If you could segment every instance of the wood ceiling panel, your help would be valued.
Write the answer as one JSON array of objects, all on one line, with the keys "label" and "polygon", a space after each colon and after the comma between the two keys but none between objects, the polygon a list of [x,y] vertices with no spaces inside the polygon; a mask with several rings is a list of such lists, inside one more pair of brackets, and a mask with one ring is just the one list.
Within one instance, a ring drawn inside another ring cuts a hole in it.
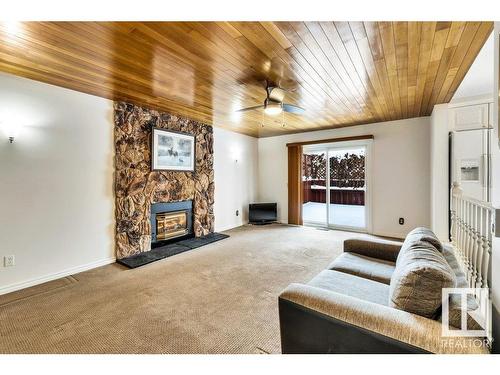
[{"label": "wood ceiling panel", "polygon": [[[166,111],[253,136],[266,136],[339,127],[429,115],[434,105],[450,100],[492,30],[492,22],[28,22],[15,24],[0,24],[0,71],[115,100],[125,100]],[[285,127],[280,116],[264,116],[261,110],[237,114],[236,109],[262,104],[265,98],[263,83],[266,78],[289,89],[284,101],[306,108],[304,115],[284,114]]]}]

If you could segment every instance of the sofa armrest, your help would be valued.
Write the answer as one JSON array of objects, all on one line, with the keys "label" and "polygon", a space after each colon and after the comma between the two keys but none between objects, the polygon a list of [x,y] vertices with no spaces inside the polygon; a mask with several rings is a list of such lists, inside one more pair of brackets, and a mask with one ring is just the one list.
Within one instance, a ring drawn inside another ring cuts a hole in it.
[{"label": "sofa armrest", "polygon": [[[366,301],[346,295],[323,289],[301,284],[291,284],[280,294],[280,321],[282,336],[282,344],[284,352],[333,352],[352,353],[369,352],[374,348],[373,352],[414,353],[465,353],[484,354],[488,353],[488,349],[483,345],[478,346],[475,338],[457,337],[442,337],[440,322],[386,306]],[[293,337],[287,342],[287,331],[299,330],[304,320],[306,336],[310,335],[316,326],[324,324],[314,331],[322,335],[329,335],[326,341],[332,340],[321,350],[314,346],[318,340],[311,336],[312,350],[308,347],[308,341],[304,341],[296,340],[297,336]],[[286,327],[286,309],[293,309],[297,307],[304,312],[301,316],[301,320],[289,321],[290,327]],[[315,322],[309,319],[310,314],[316,316]],[[341,348],[338,352],[335,347]]]},{"label": "sofa armrest", "polygon": [[354,238],[352,239],[348,239],[344,241],[343,250],[345,252],[351,252],[366,256],[380,259],[395,262],[403,243],[402,242],[379,239],[370,239]]}]

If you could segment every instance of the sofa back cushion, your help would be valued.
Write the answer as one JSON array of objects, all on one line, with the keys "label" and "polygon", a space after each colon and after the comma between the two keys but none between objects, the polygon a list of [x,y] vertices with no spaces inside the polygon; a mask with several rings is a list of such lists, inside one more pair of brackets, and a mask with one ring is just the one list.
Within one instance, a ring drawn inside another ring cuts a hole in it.
[{"label": "sofa back cushion", "polygon": [[405,239],[400,251],[398,258],[396,261],[398,263],[400,256],[404,254],[407,250],[411,248],[411,245],[420,242],[428,243],[430,245],[434,247],[437,251],[442,252],[442,245],[437,237],[430,229],[423,227],[418,227],[409,232]]},{"label": "sofa back cushion", "polygon": [[398,257],[396,268],[391,279],[390,288],[389,305],[395,308],[430,318],[435,318],[442,302],[442,288],[451,288],[455,286],[455,275],[442,254],[432,245],[426,241],[419,241],[413,240],[404,245]]}]

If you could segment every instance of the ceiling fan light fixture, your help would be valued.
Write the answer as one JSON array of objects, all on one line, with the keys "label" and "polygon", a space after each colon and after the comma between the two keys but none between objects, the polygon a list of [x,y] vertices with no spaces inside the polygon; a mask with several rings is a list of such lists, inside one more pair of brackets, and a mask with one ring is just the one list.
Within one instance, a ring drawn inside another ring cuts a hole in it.
[{"label": "ceiling fan light fixture", "polygon": [[281,103],[268,103],[264,109],[264,112],[268,115],[276,115],[281,113],[282,111],[282,107]]}]

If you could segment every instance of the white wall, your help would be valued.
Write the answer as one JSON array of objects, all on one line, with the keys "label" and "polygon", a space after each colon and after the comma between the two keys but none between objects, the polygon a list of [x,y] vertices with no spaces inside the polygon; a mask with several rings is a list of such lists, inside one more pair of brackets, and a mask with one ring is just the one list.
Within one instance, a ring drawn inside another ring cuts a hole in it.
[{"label": "white wall", "polygon": [[[0,122],[5,123],[9,122],[22,127],[21,132],[13,144],[9,144],[4,135],[0,134],[0,294],[113,261],[114,253],[113,147],[112,102],[101,98],[0,73]],[[14,254],[17,264],[13,267],[3,267],[3,256]]]},{"label": "white wall", "polygon": [[[113,103],[109,100],[5,74],[0,73],[0,129],[5,123],[22,125],[21,132],[13,144],[9,144],[5,135],[0,132],[0,294],[92,268],[114,261],[114,180]],[[256,200],[258,175],[257,139],[214,127],[214,154],[216,230],[220,231],[248,223],[248,203]],[[15,255],[16,263],[15,267],[3,267],[3,257],[7,255]],[[234,213],[239,209],[239,217]]]},{"label": "white wall", "polygon": [[457,89],[453,97],[453,102],[458,99],[481,95],[491,95],[492,85],[494,74],[492,67],[492,65],[494,58],[494,38],[492,33],[486,41]]},{"label": "white wall", "polygon": [[[214,127],[214,162],[215,184],[215,203],[214,207],[215,219],[215,231],[221,231],[248,223],[248,204],[256,200],[258,185],[258,146],[256,138],[244,135]],[[235,216],[238,209],[239,215]]]},{"label": "white wall", "polygon": [[449,126],[448,115],[449,113],[448,104],[440,104],[434,106],[430,119],[431,135],[431,149],[430,153],[431,173],[430,183],[431,201],[431,228],[436,234],[440,240],[448,242],[448,235],[449,189],[448,171],[449,133]]},{"label": "white wall", "polygon": [[[500,22],[495,22],[494,31],[494,83],[493,98],[495,98],[493,105],[493,138],[491,143],[492,173],[492,189],[491,191],[492,203],[495,208],[500,209],[500,146],[499,104],[499,73],[500,69],[499,52],[500,54],[499,45]],[[493,302],[498,310],[500,310],[500,238],[493,238],[492,261],[492,292]],[[494,225],[500,225],[500,222]]]},{"label": "white wall", "polygon": [[[408,231],[417,226],[430,226],[430,117],[379,123],[336,129],[311,132],[280,136],[259,139],[259,201],[278,202],[278,213],[280,221],[287,222],[287,152],[286,143],[350,136],[373,134],[375,138],[373,142],[372,153],[372,226],[374,234],[396,237],[404,237]],[[405,224],[402,226],[398,224],[399,217],[405,217]]]}]

